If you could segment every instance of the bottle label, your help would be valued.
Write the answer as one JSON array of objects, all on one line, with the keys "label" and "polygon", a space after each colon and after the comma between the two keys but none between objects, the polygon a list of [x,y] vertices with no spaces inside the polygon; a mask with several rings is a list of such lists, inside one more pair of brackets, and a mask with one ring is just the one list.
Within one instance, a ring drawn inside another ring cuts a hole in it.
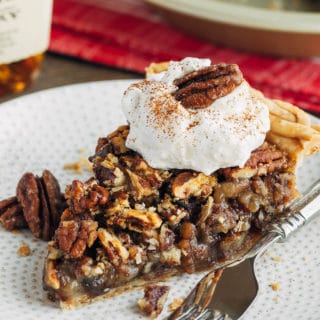
[{"label": "bottle label", "polygon": [[0,64],[5,64],[21,60],[33,55],[44,52],[48,48],[51,23],[52,7],[52,0],[0,0]]}]

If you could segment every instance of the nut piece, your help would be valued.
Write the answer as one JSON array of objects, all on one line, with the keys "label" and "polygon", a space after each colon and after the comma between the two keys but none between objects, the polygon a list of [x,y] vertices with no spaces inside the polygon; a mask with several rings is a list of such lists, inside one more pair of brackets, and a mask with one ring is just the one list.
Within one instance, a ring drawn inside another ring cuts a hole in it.
[{"label": "nut piece", "polygon": [[60,249],[67,253],[68,258],[81,258],[86,248],[92,246],[94,242],[97,237],[97,233],[98,223],[92,220],[83,220],[79,222],[72,220],[68,221],[62,221],[59,226],[56,232],[56,238]]},{"label": "nut piece", "polygon": [[159,171],[151,168],[140,156],[136,155],[134,156],[126,156],[122,157],[121,162],[125,165],[127,173],[131,187],[131,192],[135,198],[135,199],[139,200],[145,197],[158,194],[158,190],[161,185],[162,181]]},{"label": "nut piece", "polygon": [[31,250],[29,246],[26,243],[22,242],[17,252],[19,256],[24,257],[29,256],[31,254]]},{"label": "nut piece", "polygon": [[7,199],[0,201],[0,221],[5,229],[6,229],[10,231],[15,229],[19,229],[27,227],[27,224],[25,218],[24,219],[22,208],[18,201],[17,197],[12,197]]},{"label": "nut piece", "polygon": [[124,229],[128,228],[127,229],[141,233],[147,231],[159,228],[161,226],[162,220],[158,214],[154,212],[152,212],[133,209],[124,209],[122,213],[115,215],[111,216],[107,221],[108,225],[115,225],[120,227]]},{"label": "nut piece", "polygon": [[231,64],[219,63],[197,71],[192,72],[174,81],[174,85],[178,86],[178,90],[174,93],[174,97],[179,101],[187,108],[196,109],[200,109],[205,108],[212,104],[215,100],[228,94],[234,90],[234,88],[242,82],[243,78],[242,74],[239,68],[236,64]]},{"label": "nut piece", "polygon": [[52,238],[54,231],[51,227],[50,214],[49,207],[45,192],[44,187],[42,183],[42,179],[38,178],[37,177],[37,181],[39,194],[38,196],[40,201],[40,211],[39,213],[41,221],[41,227],[40,225],[41,231],[41,238],[46,241],[48,241]]},{"label": "nut piece", "polygon": [[67,186],[65,193],[65,196],[70,206],[71,211],[75,214],[79,214],[83,213],[87,210],[95,210],[97,206],[106,204],[109,198],[109,193],[107,189],[97,184],[95,179],[91,178],[86,182],[84,183],[78,180],[74,180],[70,186]]},{"label": "nut piece", "polygon": [[42,181],[47,198],[51,219],[52,226],[51,227],[52,230],[56,230],[60,221],[61,214],[63,210],[61,208],[64,201],[63,199],[63,195],[61,193],[60,186],[58,181],[52,173],[48,170],[44,170],[42,176]]},{"label": "nut piece", "polygon": [[179,199],[187,199],[191,196],[200,197],[198,196],[206,197],[212,192],[212,188],[218,183],[216,177],[211,176],[207,176],[202,173],[198,173],[187,171],[188,172],[183,172],[179,174],[173,181],[171,189],[174,196]]},{"label": "nut piece", "polygon": [[254,176],[262,176],[275,171],[280,170],[289,166],[289,165],[286,153],[276,148],[275,146],[265,142],[258,148],[252,152],[250,157],[242,169],[237,167],[221,169],[218,171],[227,178],[239,179],[240,178],[250,178]]},{"label": "nut piece", "polygon": [[7,230],[19,229],[28,227],[34,236],[47,241],[51,239],[60,220],[60,214],[62,211],[65,204],[64,198],[60,191],[60,187],[57,180],[50,171],[44,170],[43,174],[40,178],[31,173],[25,173],[18,182],[16,189],[16,197],[13,197],[0,201],[0,221]]},{"label": "nut piece", "polygon": [[122,262],[123,263],[126,263],[129,257],[129,253],[125,246],[122,243],[121,239],[118,237],[111,231],[105,230],[107,229],[100,228],[98,231],[98,236],[109,257],[110,261],[116,266],[120,266]]},{"label": "nut piece", "polygon": [[145,288],[144,292],[144,296],[143,298],[138,300],[138,305],[141,310],[146,314],[152,318],[156,318],[161,312],[167,299],[170,288],[167,286],[154,285],[150,285]]},{"label": "nut piece", "polygon": [[30,229],[34,236],[41,239],[41,232],[40,209],[40,204],[39,191],[36,177],[31,173],[25,173],[22,177],[18,183],[17,188],[17,197],[23,209],[24,215]]}]

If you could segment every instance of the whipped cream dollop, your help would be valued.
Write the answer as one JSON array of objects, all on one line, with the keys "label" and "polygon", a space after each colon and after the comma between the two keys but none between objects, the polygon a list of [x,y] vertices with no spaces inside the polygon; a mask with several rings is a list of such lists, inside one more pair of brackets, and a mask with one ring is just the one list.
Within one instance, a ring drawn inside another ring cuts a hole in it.
[{"label": "whipped cream dollop", "polygon": [[212,62],[208,59],[186,58],[181,61],[169,63],[168,70],[157,74],[153,74],[143,81],[132,85],[125,92],[122,102],[123,110],[130,126],[130,131],[126,143],[127,147],[141,154],[151,167],[162,169],[190,169],[202,172],[208,175],[221,168],[238,166],[242,167],[250,157],[251,152],[262,144],[270,127],[270,123],[268,109],[263,100],[254,94],[248,83],[244,80],[229,93],[217,99],[208,107],[199,109],[185,108],[172,94],[178,89],[174,84],[174,80],[180,78],[189,73],[209,66]]}]

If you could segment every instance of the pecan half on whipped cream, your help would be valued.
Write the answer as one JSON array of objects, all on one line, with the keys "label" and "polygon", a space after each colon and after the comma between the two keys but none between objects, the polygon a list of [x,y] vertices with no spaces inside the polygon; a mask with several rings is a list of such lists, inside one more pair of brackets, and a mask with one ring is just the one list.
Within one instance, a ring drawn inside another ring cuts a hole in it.
[{"label": "pecan half on whipped cream", "polygon": [[178,88],[178,90],[174,92],[174,97],[179,101],[187,108],[196,109],[205,108],[212,104],[215,100],[228,94],[233,91],[236,86],[240,85],[243,80],[243,76],[237,64],[232,64],[220,63],[189,73],[182,77],[174,81],[174,83]]}]

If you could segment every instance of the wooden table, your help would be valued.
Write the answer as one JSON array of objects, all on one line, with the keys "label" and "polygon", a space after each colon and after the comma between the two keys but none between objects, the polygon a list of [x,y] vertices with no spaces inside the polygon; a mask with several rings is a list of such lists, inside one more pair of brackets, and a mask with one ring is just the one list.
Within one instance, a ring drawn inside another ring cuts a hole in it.
[{"label": "wooden table", "polygon": [[0,103],[20,96],[41,90],[59,86],[83,82],[104,80],[123,79],[142,78],[142,75],[136,73],[99,65],[64,56],[56,55],[57,54],[47,53],[41,67],[39,76],[38,77],[31,86],[21,93],[17,94],[10,94],[0,98]]}]

